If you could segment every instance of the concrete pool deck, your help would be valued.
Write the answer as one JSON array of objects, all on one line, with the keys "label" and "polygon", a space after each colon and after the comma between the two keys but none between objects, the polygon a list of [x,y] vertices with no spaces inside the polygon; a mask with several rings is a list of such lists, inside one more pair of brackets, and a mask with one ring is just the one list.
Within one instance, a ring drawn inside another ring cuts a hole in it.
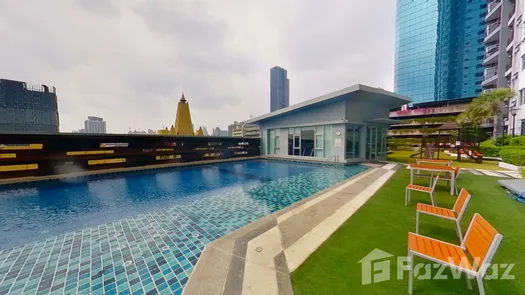
[{"label": "concrete pool deck", "polygon": [[182,295],[214,295],[218,294],[233,295],[250,295],[254,294],[277,295],[289,295],[293,293],[290,277],[290,273],[297,269],[319,246],[365,203],[395,172],[400,165],[393,163],[384,165],[368,164],[370,169],[351,178],[347,181],[331,187],[244,227],[207,245],[197,263],[184,290]]}]

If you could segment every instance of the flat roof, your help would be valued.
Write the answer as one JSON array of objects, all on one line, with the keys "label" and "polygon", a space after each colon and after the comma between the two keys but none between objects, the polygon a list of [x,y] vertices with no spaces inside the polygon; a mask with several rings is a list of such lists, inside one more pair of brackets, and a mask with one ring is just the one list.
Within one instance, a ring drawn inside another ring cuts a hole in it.
[{"label": "flat roof", "polygon": [[308,100],[299,103],[273,112],[250,119],[245,122],[248,123],[253,123],[265,120],[282,115],[325,102],[341,99],[343,96],[359,92],[366,92],[375,94],[381,98],[379,99],[387,100],[395,103],[399,105],[407,104],[411,102],[410,98],[387,91],[381,88],[376,88],[360,84],[357,84],[352,86],[327,94]]}]

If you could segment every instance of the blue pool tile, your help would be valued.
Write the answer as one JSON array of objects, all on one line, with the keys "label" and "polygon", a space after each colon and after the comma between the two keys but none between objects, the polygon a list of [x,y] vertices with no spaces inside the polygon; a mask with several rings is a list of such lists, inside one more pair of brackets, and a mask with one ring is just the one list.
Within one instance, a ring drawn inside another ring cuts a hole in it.
[{"label": "blue pool tile", "polygon": [[[220,186],[221,179],[211,165],[205,175],[207,183],[200,183],[200,187],[216,185],[217,190],[206,193],[200,188],[191,188],[186,195],[174,204],[136,215],[63,234],[12,248],[0,250],[0,292],[10,290],[26,294],[50,293],[67,294],[143,294],[156,292],[160,294],[180,294],[206,245],[231,232],[360,172],[364,171],[364,167],[356,166],[320,169],[318,167],[283,177],[257,174],[261,167],[247,163],[245,166],[219,165],[221,170],[231,176],[229,187]],[[242,173],[255,175],[249,180],[238,180]],[[160,177],[169,183],[170,171]],[[240,173],[231,167],[240,167],[246,171]],[[105,179],[99,178],[98,183],[104,183]],[[140,181],[126,183],[132,186]],[[26,261],[18,260],[22,255]],[[151,193],[156,194],[152,187]],[[277,174],[279,170],[271,172]]]}]

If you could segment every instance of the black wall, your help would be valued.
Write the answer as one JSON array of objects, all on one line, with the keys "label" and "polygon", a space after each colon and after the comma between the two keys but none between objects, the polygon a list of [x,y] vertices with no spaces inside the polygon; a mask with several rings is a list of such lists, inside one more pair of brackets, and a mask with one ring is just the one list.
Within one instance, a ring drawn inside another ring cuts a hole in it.
[{"label": "black wall", "polygon": [[[95,135],[73,134],[44,135],[34,134],[0,134],[0,178],[6,178],[30,176],[39,176],[123,167],[132,167],[149,165],[247,157],[260,156],[260,138],[202,137],[195,137],[148,135]],[[119,163],[108,163],[93,165],[88,164],[90,160],[100,160],[121,159],[125,158],[125,162]],[[16,167],[17,171],[5,171],[7,166],[18,165],[31,165],[37,164],[39,169],[27,169]],[[114,151],[106,154],[76,155],[67,155],[68,152],[97,151],[105,151]],[[42,144],[42,149],[27,149],[31,144],[36,145]],[[108,147],[100,147],[105,143],[121,145],[120,146]],[[15,158],[3,156],[16,154]],[[164,159],[171,156],[175,157],[172,159]],[[157,159],[158,155],[163,159]]]}]

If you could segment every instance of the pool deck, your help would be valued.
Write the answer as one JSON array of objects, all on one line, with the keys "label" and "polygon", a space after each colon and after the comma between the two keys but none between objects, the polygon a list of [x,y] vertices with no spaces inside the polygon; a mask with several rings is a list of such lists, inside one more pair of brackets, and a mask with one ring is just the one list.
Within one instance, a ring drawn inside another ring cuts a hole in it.
[{"label": "pool deck", "polygon": [[230,295],[287,295],[294,294],[289,274],[295,270],[356,211],[371,198],[374,193],[393,175],[400,165],[393,163],[387,164],[367,164],[370,168],[366,171],[353,177],[345,182],[327,189],[240,229],[207,245],[197,263],[184,290],[183,295],[215,295],[219,294]]},{"label": "pool deck", "polygon": [[135,167],[104,169],[73,173],[39,176],[14,178],[0,179],[0,187],[3,185],[10,185],[28,183],[32,183],[52,181],[58,181],[64,179],[80,178],[82,177],[91,176],[108,175],[129,172],[144,171],[182,167],[205,165],[238,161],[243,161],[257,159],[261,159],[260,155],[255,157],[240,157],[236,158],[189,162],[175,163],[151,165]]}]

